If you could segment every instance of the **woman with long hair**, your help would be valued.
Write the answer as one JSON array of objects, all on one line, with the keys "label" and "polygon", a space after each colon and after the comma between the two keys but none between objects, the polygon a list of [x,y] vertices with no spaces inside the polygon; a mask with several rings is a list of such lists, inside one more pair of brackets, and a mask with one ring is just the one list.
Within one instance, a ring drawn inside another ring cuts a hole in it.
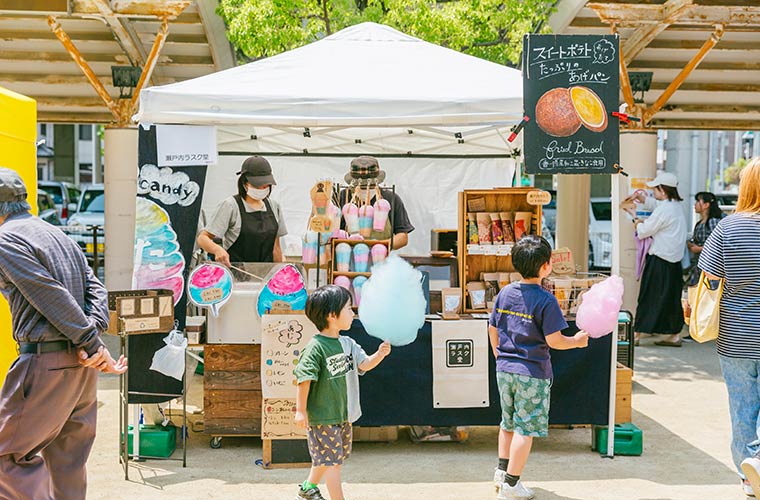
[{"label": "woman with long hair", "polygon": [[695,195],[694,211],[700,215],[700,219],[695,225],[692,237],[687,243],[688,248],[691,254],[691,267],[687,283],[690,287],[697,285],[701,272],[698,266],[698,262],[699,256],[707,239],[723,217],[723,214],[716,199],[715,195],[709,192],[700,192]]},{"label": "woman with long hair", "polygon": [[699,258],[699,266],[706,274],[709,279],[724,279],[723,292],[720,302],[720,319],[719,334],[716,343],[721,368],[729,397],[729,406],[732,428],[731,450],[733,459],[743,483],[744,493],[760,496],[760,460],[757,455],[759,442],[757,423],[760,417],[760,244],[760,158],[754,158],[741,172],[738,200],[735,213],[721,220],[706,242]]}]

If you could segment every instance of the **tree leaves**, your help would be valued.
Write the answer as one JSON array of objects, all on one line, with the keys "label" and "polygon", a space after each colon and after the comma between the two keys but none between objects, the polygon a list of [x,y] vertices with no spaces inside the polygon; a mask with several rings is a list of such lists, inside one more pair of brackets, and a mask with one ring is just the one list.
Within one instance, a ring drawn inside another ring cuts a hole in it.
[{"label": "tree leaves", "polygon": [[253,59],[268,57],[309,43],[349,26],[367,21],[385,24],[418,38],[497,63],[513,66],[519,64],[523,34],[533,32],[548,32],[546,21],[553,10],[554,0],[264,0],[221,0],[218,11],[227,23],[229,40],[247,57]]}]

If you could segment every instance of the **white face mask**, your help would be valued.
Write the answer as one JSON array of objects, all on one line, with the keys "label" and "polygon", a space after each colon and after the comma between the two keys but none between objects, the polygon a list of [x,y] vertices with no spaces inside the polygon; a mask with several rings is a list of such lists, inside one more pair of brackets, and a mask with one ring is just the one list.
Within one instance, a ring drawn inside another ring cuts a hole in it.
[{"label": "white face mask", "polygon": [[259,201],[263,200],[269,195],[271,191],[271,187],[263,188],[265,189],[260,189],[252,187],[248,187],[247,190],[247,194],[252,198]]}]

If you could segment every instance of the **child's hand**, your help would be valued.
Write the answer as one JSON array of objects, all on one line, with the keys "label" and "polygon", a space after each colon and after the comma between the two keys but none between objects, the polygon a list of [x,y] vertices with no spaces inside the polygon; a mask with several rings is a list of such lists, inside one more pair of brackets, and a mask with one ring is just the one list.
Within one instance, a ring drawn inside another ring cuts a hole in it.
[{"label": "child's hand", "polygon": [[295,423],[296,427],[305,429],[308,425],[308,419],[306,413],[302,411],[296,411],[295,418]]},{"label": "child's hand", "polygon": [[383,358],[390,354],[391,350],[391,346],[389,342],[386,341],[381,343],[378,349],[378,352]]},{"label": "child's hand", "polygon": [[581,330],[574,335],[574,339],[576,343],[576,348],[584,348],[588,346],[588,340],[589,336],[587,332]]}]

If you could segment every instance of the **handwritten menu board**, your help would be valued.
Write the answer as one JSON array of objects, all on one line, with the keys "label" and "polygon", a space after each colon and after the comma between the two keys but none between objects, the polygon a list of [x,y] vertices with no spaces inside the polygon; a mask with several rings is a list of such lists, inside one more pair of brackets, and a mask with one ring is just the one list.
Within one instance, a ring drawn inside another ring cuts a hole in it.
[{"label": "handwritten menu board", "polygon": [[618,173],[615,167],[619,162],[619,120],[610,113],[617,111],[619,100],[619,37],[615,35],[525,35],[523,49],[523,96],[525,113],[529,118],[524,130],[525,169],[530,174],[553,174],[557,173],[576,174],[601,174]]},{"label": "handwritten menu board", "polygon": [[263,398],[296,398],[296,380],[293,373],[302,350],[314,335],[318,333],[313,323],[304,314],[267,314],[262,316],[261,322],[262,330],[262,363],[261,374]]},{"label": "handwritten menu board", "polygon": [[273,398],[263,400],[262,411],[262,439],[297,439],[306,437],[306,430],[296,427],[294,419],[296,408],[296,402],[295,398]]}]

